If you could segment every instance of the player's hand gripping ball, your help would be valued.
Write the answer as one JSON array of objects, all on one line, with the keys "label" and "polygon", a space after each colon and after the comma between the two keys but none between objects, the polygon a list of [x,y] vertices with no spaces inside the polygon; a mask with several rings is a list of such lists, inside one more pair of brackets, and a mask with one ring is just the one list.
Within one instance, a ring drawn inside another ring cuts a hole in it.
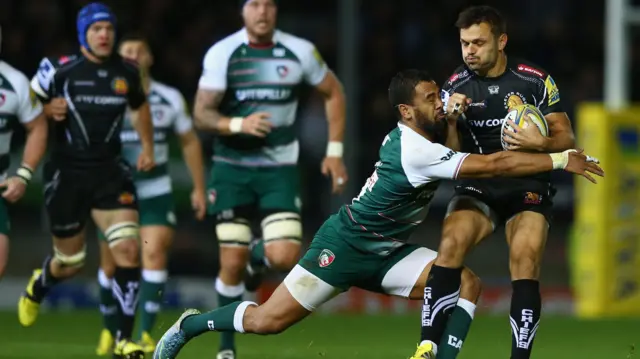
[{"label": "player's hand gripping ball", "polygon": [[[509,134],[511,132],[517,132],[522,129],[527,128],[532,125],[536,126],[542,136],[548,137],[549,133],[547,121],[544,116],[538,108],[529,104],[522,104],[511,107],[502,124],[501,131],[501,143],[504,150],[509,150],[513,149],[513,145],[505,141],[505,137],[512,138]],[[513,128],[512,123],[517,127]]]}]

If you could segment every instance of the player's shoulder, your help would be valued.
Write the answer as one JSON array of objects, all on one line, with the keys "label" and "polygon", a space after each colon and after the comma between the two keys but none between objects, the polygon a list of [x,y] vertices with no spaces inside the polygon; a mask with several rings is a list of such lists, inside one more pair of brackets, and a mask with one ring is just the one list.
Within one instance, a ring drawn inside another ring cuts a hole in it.
[{"label": "player's shoulder", "polygon": [[451,156],[456,152],[441,144],[430,141],[407,126],[400,124],[399,129],[400,136],[399,141],[401,149],[401,156],[403,164],[415,167],[426,166],[443,157]]},{"label": "player's shoulder", "polygon": [[509,70],[518,75],[531,79],[535,81],[544,81],[549,75],[547,71],[539,65],[527,60],[520,58],[515,57],[508,60],[508,66]]},{"label": "player's shoulder", "polygon": [[118,54],[114,54],[112,59],[111,64],[119,70],[124,72],[127,74],[139,76],[140,71],[138,63],[132,60],[124,58]]},{"label": "player's shoulder", "polygon": [[229,56],[237,49],[245,43],[246,35],[244,28],[217,41],[209,47],[205,56],[206,57],[215,55],[216,57],[225,56],[223,55]]},{"label": "player's shoulder", "polygon": [[305,53],[314,51],[315,45],[311,41],[301,37],[280,30],[276,30],[275,38],[277,39],[277,42],[283,45],[288,48],[295,53]]},{"label": "player's shoulder", "polygon": [[[181,92],[176,88],[164,83],[160,82],[156,80],[151,80],[151,93],[159,96],[167,102],[174,108],[182,107],[183,100],[183,96]],[[155,101],[151,101],[152,103]]]},{"label": "player's shoulder", "polygon": [[83,62],[84,58],[83,56],[76,54],[68,54],[70,55],[55,56],[51,56],[43,57],[40,62],[38,71],[48,75],[52,75],[56,73],[60,73],[65,72],[75,67],[82,62]]},{"label": "player's shoulder", "polygon": [[470,80],[473,76],[473,72],[468,69],[463,63],[455,69],[450,77],[445,81],[444,88],[456,88],[462,85]]},{"label": "player's shoulder", "polygon": [[[8,63],[0,60],[0,75],[7,81],[9,86],[17,93],[28,93],[30,86],[29,80],[25,74]],[[7,83],[2,87],[8,88]]]}]

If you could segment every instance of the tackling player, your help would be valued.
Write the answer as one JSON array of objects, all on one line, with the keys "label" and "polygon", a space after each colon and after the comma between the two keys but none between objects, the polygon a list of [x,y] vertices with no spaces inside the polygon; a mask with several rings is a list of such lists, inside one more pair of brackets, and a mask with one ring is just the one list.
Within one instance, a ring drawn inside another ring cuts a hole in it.
[{"label": "tackling player", "polygon": [[[30,88],[28,79],[24,74],[4,61],[0,60],[0,190],[2,194],[0,201],[0,280],[2,277],[8,260],[10,223],[7,207],[7,203],[14,203],[21,199],[32,176],[33,172],[40,162],[46,150],[47,134],[47,122],[42,109],[42,104]],[[27,131],[27,136],[21,164],[16,173],[7,178],[7,171],[10,164],[10,147],[13,130],[17,123],[25,127]]]},{"label": "tackling player", "polygon": [[[150,172],[134,172],[135,185],[137,192],[140,220],[140,234],[142,245],[142,278],[139,303],[139,325],[135,339],[143,348],[145,352],[153,352],[156,343],[151,336],[156,316],[160,309],[167,276],[167,253],[173,239],[176,222],[172,192],[171,180],[168,173],[169,139],[174,134],[178,136],[185,161],[193,181],[191,200],[197,219],[203,219],[206,211],[204,173],[200,141],[195,131],[183,97],[178,90],[153,79],[148,75],[153,62],[153,57],[147,40],[141,36],[132,34],[123,37],[120,43],[119,52],[122,57],[138,64],[140,72],[143,74],[142,85],[149,101],[154,126],[155,156],[156,166]],[[117,303],[111,291],[111,285],[116,266],[104,236],[100,232],[101,266],[98,276],[100,287],[101,311],[104,325],[96,351],[97,355],[106,355],[111,351],[117,323],[115,313]],[[134,167],[142,148],[139,136],[127,116],[120,136],[123,144],[123,155],[128,163]]]},{"label": "tackling player", "polygon": [[[423,299],[426,306],[432,303],[431,293],[425,287],[431,263],[438,253],[426,248],[406,243],[412,232],[425,217],[440,180],[462,178],[483,178],[495,176],[520,176],[561,169],[593,179],[587,172],[603,175],[602,170],[579,152],[571,151],[549,154],[530,154],[514,152],[501,152],[486,156],[456,152],[433,141],[446,131],[447,142],[456,142],[455,122],[446,123],[438,87],[430,75],[423,71],[407,70],[398,74],[392,79],[389,89],[389,98],[398,116],[398,126],[385,137],[379,151],[380,157],[373,173],[352,203],[344,206],[327,220],[317,233],[308,251],[266,302],[259,306],[251,302],[237,302],[204,314],[192,309],[185,312],[160,340],[153,359],[173,359],[188,341],[207,331],[271,334],[279,333],[303,319],[328,300],[354,286],[376,292],[416,299]],[[455,298],[441,300],[435,311],[453,310],[449,334],[462,340],[469,329],[480,290],[479,281],[469,270],[463,270]],[[435,358],[435,347],[427,343],[419,346],[412,359]],[[428,314],[422,319],[423,325],[431,319]],[[456,353],[442,358],[455,358]]]},{"label": "tackling player", "polygon": [[[525,150],[537,152],[560,152],[574,147],[574,136],[569,119],[562,109],[558,88],[550,75],[530,62],[504,54],[507,38],[505,21],[496,9],[486,6],[470,7],[460,13],[456,25],[460,30],[460,41],[464,63],[444,85],[443,98],[445,102],[460,106],[460,110],[449,114],[454,119],[463,113],[462,150],[481,155],[502,151],[501,139],[509,144],[509,150]],[[466,254],[500,225],[505,224],[506,239],[510,250],[510,268],[513,290],[510,315],[510,322],[513,333],[511,359],[529,359],[539,323],[541,308],[539,277],[541,260],[551,219],[553,189],[550,183],[550,173],[515,178],[478,179],[459,181],[455,189],[456,193],[449,205],[443,229],[443,237],[428,286],[433,296],[433,303],[455,292],[459,285],[459,274]],[[549,129],[549,137],[543,137],[530,120],[526,119],[529,126],[514,132],[505,128],[505,137],[501,138],[502,120],[510,107],[524,103],[535,105],[545,116]],[[444,327],[444,318],[435,318],[424,339],[437,343]]]},{"label": "tackling player", "polygon": [[18,304],[19,321],[24,326],[34,325],[41,303],[51,288],[58,283],[76,274],[84,264],[86,253],[84,229],[87,218],[92,217],[106,237],[116,265],[112,290],[118,301],[118,326],[114,358],[142,358],[144,354],[141,347],[131,340],[139,289],[140,267],[137,200],[129,166],[120,158],[121,144],[119,136],[124,115],[128,111],[132,122],[138,131],[143,147],[137,161],[137,170],[148,171],[154,166],[153,131],[149,108],[137,68],[113,52],[116,17],[103,3],[91,3],[80,9],[77,19],[78,38],[81,45],[80,54],[54,59],[44,58],[35,77],[31,80],[31,87],[45,103],[45,112],[53,121],[53,142],[50,157],[44,168],[45,188],[45,202],[53,237],[53,255],[46,258],[41,269],[35,270]]},{"label": "tackling player", "polygon": [[[329,142],[326,156],[322,163],[322,173],[332,177],[334,192],[341,192],[348,178],[342,159],[345,122],[345,99],[340,82],[327,66],[311,42],[275,29],[277,8],[275,0],[242,0],[241,5],[245,27],[213,45],[205,56],[194,109],[196,127],[216,133],[214,164],[208,190],[210,204],[209,212],[217,217],[216,232],[220,247],[220,270],[215,283],[219,305],[223,306],[240,300],[245,289],[255,290],[261,270],[265,267],[281,271],[289,271],[299,258],[302,232],[300,217],[299,177],[297,165],[299,146],[294,127],[298,100],[297,87],[304,82],[314,87],[324,96],[329,128]],[[233,333],[224,333],[217,359],[233,359],[236,355]],[[262,240],[252,242],[251,220],[260,219]],[[243,284],[244,267],[250,275]]]}]

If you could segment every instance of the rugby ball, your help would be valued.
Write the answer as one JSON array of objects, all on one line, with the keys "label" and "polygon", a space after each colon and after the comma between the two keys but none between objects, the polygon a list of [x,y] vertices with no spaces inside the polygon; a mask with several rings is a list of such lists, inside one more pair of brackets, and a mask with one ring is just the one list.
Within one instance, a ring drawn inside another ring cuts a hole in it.
[{"label": "rugby ball", "polygon": [[547,137],[549,133],[548,125],[544,116],[538,108],[530,104],[522,104],[511,107],[502,124],[501,131],[501,143],[504,150],[508,149],[509,144],[504,141],[505,129],[512,127],[506,120],[511,120],[520,128],[526,128],[529,124],[524,120],[527,118],[533,122],[543,136]]}]

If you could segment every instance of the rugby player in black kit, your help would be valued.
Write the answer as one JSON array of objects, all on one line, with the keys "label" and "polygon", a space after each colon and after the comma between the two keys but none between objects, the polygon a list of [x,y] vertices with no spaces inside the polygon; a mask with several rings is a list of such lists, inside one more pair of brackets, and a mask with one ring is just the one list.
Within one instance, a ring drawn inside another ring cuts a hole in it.
[{"label": "rugby player in black kit", "polygon": [[57,283],[76,274],[85,262],[85,242],[84,233],[86,221],[91,217],[106,236],[116,264],[113,286],[114,296],[118,299],[119,323],[118,337],[113,353],[115,358],[142,358],[144,354],[141,347],[131,341],[140,275],[137,202],[129,168],[120,158],[121,145],[119,136],[123,117],[127,108],[131,108],[131,117],[143,143],[137,166],[139,170],[146,171],[153,167],[153,140],[151,116],[141,83],[139,71],[113,52],[115,37],[115,16],[108,7],[100,3],[91,3],[80,10],[77,20],[78,35],[81,46],[80,54],[54,59],[44,58],[30,86],[45,103],[45,112],[53,121],[52,135],[53,141],[48,162],[44,167],[45,189],[45,202],[53,237],[53,254],[45,260],[42,268],[35,271],[18,306],[20,324],[30,327],[36,320],[40,305],[49,290]]},{"label": "rugby player in black kit", "polygon": [[[518,178],[499,178],[458,181],[455,190],[455,195],[449,204],[443,230],[443,236],[427,287],[431,294],[430,306],[455,295],[460,286],[460,274],[465,256],[473,246],[491,234],[497,226],[504,223],[510,258],[509,264],[513,290],[510,314],[510,324],[513,332],[511,359],[529,359],[540,319],[541,305],[539,282],[540,263],[550,222],[553,191],[548,174]],[[515,132],[507,130],[504,141],[510,144],[508,149],[547,152],[559,152],[574,148],[574,136],[569,119],[561,107],[559,91],[551,76],[535,64],[505,54],[507,38],[505,21],[497,10],[487,6],[470,7],[460,13],[456,25],[460,31],[460,40],[464,62],[443,86],[442,96],[449,118],[461,118],[458,122],[462,151],[485,154],[501,151],[501,125],[510,107],[524,103],[535,105],[545,116],[549,129],[549,137],[543,137],[534,124]],[[422,339],[437,344],[440,340],[449,312],[430,309],[432,314],[431,327],[425,328]]]}]

